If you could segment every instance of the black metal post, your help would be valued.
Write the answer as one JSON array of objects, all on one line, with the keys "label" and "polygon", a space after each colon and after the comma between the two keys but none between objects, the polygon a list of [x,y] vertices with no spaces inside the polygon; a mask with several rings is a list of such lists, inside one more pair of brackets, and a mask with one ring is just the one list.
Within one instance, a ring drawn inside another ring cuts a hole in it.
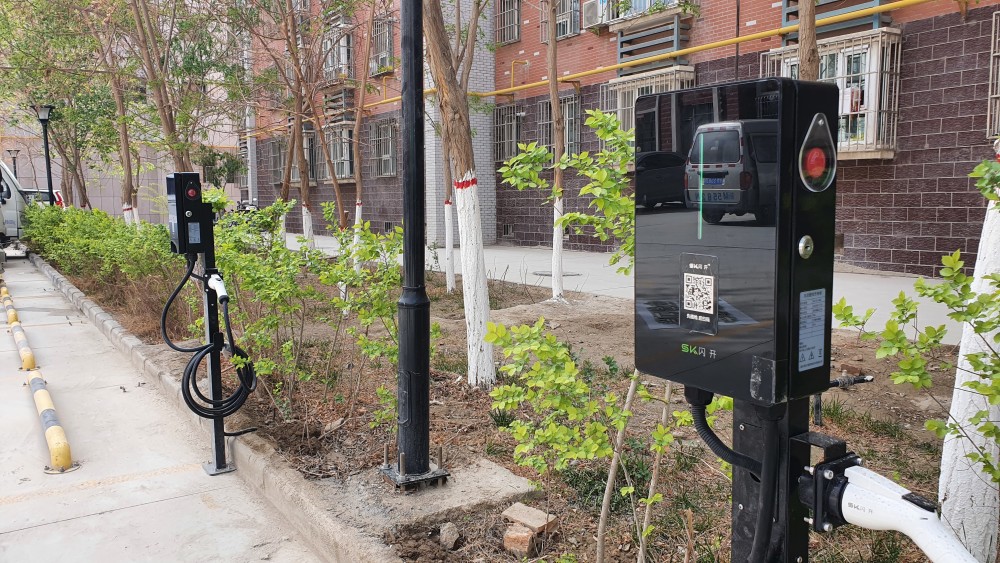
[{"label": "black metal post", "polygon": [[[800,502],[797,489],[798,478],[810,463],[810,450],[808,445],[789,438],[808,432],[809,414],[809,398],[792,400],[786,404],[784,416],[779,423],[780,444],[778,473],[777,496],[770,501],[775,503],[769,562],[799,563],[808,561],[809,524],[804,519],[809,515],[806,506]],[[745,469],[733,468],[732,538],[731,551],[732,561],[747,561],[754,540],[759,500],[760,483]],[[746,402],[734,401],[733,450],[757,459],[774,452],[761,452],[761,445],[764,441],[761,422],[755,408]]]},{"label": "black metal post", "polygon": [[[205,281],[203,291],[206,342],[211,342],[214,346],[209,355],[208,371],[212,401],[217,402],[225,399],[221,376],[221,353],[224,344],[223,335],[220,329],[218,299],[216,292]],[[213,429],[212,434],[212,461],[202,464],[205,470],[210,476],[234,471],[235,467],[227,464],[225,436],[225,421],[221,416],[212,420]],[[210,228],[203,236],[207,243],[207,250],[200,255],[206,280],[211,276],[218,273],[216,266],[214,244],[214,234]]]},{"label": "black metal post", "polygon": [[425,190],[422,2],[401,2],[401,9],[403,174],[404,286],[398,305],[399,328],[398,401],[398,431],[397,438],[398,458],[396,484],[407,482],[406,477],[429,473],[429,365],[430,303],[426,293],[424,273]]},{"label": "black metal post", "polygon": [[56,205],[53,187],[51,168],[49,145],[48,135],[47,131],[48,127],[48,119],[41,121],[43,129],[43,141],[46,170],[47,181],[50,205]]}]

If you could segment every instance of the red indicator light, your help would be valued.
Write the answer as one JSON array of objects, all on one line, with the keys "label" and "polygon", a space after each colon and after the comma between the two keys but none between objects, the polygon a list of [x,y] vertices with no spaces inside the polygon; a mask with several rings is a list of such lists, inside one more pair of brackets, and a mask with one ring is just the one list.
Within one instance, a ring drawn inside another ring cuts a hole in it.
[{"label": "red indicator light", "polygon": [[198,193],[197,189],[193,188],[189,188],[187,191],[187,196],[192,199],[193,199],[197,197]]},{"label": "red indicator light", "polygon": [[827,166],[827,160],[824,150],[818,147],[813,147],[807,151],[804,161],[803,166],[806,176],[813,178],[817,178],[823,175]]}]

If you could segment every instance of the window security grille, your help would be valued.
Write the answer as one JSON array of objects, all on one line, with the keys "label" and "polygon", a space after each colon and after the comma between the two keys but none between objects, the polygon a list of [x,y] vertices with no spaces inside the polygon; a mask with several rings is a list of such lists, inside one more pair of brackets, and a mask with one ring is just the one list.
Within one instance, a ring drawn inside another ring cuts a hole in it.
[{"label": "window security grille", "polygon": [[[326,134],[327,142],[330,151],[330,155],[334,168],[335,175],[338,180],[347,179],[352,179],[354,174],[353,161],[353,132],[351,129],[342,127],[329,130]],[[329,178],[325,165],[322,169],[325,175],[324,179]]]},{"label": "window security grille", "polygon": [[520,0],[496,0],[495,39],[496,43],[501,45],[516,42],[520,40],[520,18],[521,4]]},{"label": "window security grille", "polygon": [[396,176],[396,126],[395,119],[390,118],[376,121],[369,124],[369,161],[368,165],[369,171],[369,176],[380,177]]},{"label": "window security grille", "polygon": [[369,74],[373,76],[394,71],[393,50],[393,21],[389,18],[384,16],[375,20],[372,25],[372,50],[369,62]]},{"label": "window security grille", "polygon": [[[565,153],[570,154],[578,153],[580,149],[580,102],[577,94],[559,99],[565,127]],[[553,150],[552,142],[553,136],[553,122],[550,102],[546,99],[538,103],[539,119],[539,144],[547,147],[549,151]]]},{"label": "window security grille", "polygon": [[248,145],[246,137],[241,135],[239,139],[238,153],[237,155],[241,166],[241,170],[237,172],[235,180],[238,188],[243,189],[247,189],[249,185],[248,170],[249,172],[249,162]]},{"label": "window security grille", "polygon": [[621,129],[626,131],[635,127],[634,107],[635,101],[639,96],[657,93],[669,92],[693,87],[695,83],[695,72],[693,67],[687,66],[680,66],[667,69],[613,80],[601,87],[601,107],[604,112],[616,112],[621,124]]},{"label": "window security grille", "polygon": [[[579,0],[553,0],[557,3],[556,8],[557,13],[556,18],[556,40],[571,36],[576,35],[580,33],[580,5]],[[548,41],[548,30],[549,0],[541,0],[539,5],[541,13],[540,18],[540,28],[541,40],[543,43]]]},{"label": "window security grille", "polygon": [[324,35],[322,46],[323,50],[323,72],[325,80],[335,81],[353,78],[353,38],[347,23],[342,18],[336,18],[331,23]]},{"label": "window security grille", "polygon": [[[841,92],[838,148],[840,157],[849,159],[868,158],[888,159],[894,156],[897,144],[898,104],[900,85],[901,34],[897,28],[880,29],[829,38],[818,41],[820,60],[820,80],[837,84]],[[797,78],[799,74],[798,46],[790,46],[761,54],[761,75]]]},{"label": "window security grille", "polygon": [[993,13],[992,41],[991,48],[990,73],[987,118],[987,138],[994,138],[1000,136],[1000,11]]},{"label": "window security grille", "polygon": [[502,162],[508,160],[517,154],[518,150],[517,144],[519,139],[520,122],[519,115],[521,111],[517,105],[497,106],[494,112],[495,134],[495,161]]}]

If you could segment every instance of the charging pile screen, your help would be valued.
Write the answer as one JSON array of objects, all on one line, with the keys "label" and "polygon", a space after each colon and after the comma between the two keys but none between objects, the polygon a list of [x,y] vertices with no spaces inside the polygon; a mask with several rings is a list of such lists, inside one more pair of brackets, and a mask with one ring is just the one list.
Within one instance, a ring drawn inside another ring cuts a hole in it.
[{"label": "charging pile screen", "polygon": [[[754,87],[734,85],[641,97],[636,103],[637,190],[635,283],[637,367],[643,372],[689,384],[707,383],[704,378],[747,380],[753,357],[775,359],[775,287],[776,211],[778,203],[779,93],[764,82]],[[661,167],[644,166],[652,154],[673,154],[676,158],[659,158],[655,161],[673,164]]]}]

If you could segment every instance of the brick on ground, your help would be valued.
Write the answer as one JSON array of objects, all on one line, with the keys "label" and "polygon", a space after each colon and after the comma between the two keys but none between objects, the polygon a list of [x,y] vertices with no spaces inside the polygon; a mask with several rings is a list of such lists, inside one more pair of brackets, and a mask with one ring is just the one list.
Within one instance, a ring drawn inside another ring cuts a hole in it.
[{"label": "brick on ground", "polygon": [[553,515],[547,513],[519,502],[514,504],[502,513],[504,517],[513,522],[518,523],[526,527],[536,534],[544,533],[549,534],[555,532],[558,526],[558,519]]},{"label": "brick on ground", "polygon": [[503,542],[504,547],[507,551],[520,558],[530,557],[534,557],[536,550],[536,537],[532,530],[518,523],[513,523],[507,530],[504,535]]}]

